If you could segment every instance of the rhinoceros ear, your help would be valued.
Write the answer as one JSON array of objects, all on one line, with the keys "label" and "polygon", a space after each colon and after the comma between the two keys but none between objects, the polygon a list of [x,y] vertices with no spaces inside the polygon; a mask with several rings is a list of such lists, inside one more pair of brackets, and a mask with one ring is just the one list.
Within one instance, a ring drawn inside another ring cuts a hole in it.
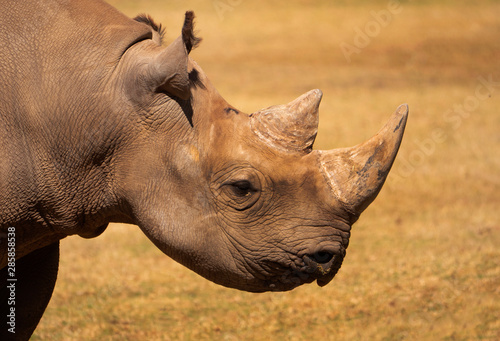
[{"label": "rhinoceros ear", "polygon": [[190,82],[188,70],[188,55],[192,49],[200,43],[201,39],[195,36],[193,32],[195,12],[189,11],[185,13],[185,18],[182,30],[182,34],[173,42],[157,55],[154,58],[148,67],[148,75],[151,75],[153,86],[156,91],[163,91],[183,99],[188,99],[190,96]]}]

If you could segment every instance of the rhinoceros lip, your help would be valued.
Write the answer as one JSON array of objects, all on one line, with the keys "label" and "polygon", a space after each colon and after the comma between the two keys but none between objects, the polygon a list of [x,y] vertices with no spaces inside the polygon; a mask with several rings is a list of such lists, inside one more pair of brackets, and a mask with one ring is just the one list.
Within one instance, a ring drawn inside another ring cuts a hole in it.
[{"label": "rhinoceros lip", "polygon": [[327,285],[333,278],[335,276],[330,276],[332,277],[324,278],[326,277],[322,278],[318,278],[317,281],[316,280],[318,286],[323,287]]},{"label": "rhinoceros lip", "polygon": [[329,283],[334,277],[340,268],[345,254],[345,249],[340,252],[335,254],[325,263],[318,263],[312,254],[306,254],[298,257],[288,267],[280,266],[281,271],[275,275],[272,279],[268,279],[267,286],[270,290],[291,290],[303,284],[310,283],[316,281],[318,286],[322,287]]}]

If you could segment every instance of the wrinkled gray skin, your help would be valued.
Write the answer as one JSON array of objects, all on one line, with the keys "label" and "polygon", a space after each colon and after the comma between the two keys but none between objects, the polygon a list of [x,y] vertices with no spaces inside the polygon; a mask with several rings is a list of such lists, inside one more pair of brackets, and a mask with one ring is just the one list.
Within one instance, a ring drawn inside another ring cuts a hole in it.
[{"label": "wrinkled gray skin", "polygon": [[[401,106],[377,135],[357,147],[313,152],[312,147],[317,130],[320,90],[312,90],[287,105],[271,107],[249,115],[238,111],[221,97],[201,69],[187,54],[198,41],[192,34],[192,13],[187,13],[181,36],[165,48],[153,24],[128,18],[101,1],[5,1],[0,1],[0,180],[0,265],[3,284],[7,275],[6,228],[15,227],[16,257],[16,339],[28,339],[36,326],[50,298],[57,274],[60,239],[70,235],[92,238],[103,232],[109,222],[135,223],[164,253],[210,280],[222,285],[248,291],[287,290],[317,280],[319,285],[326,285],[339,269],[348,244],[351,226],[380,191],[398,150],[407,117],[407,106]],[[1,299],[4,309],[9,293],[2,283]],[[0,339],[13,337],[2,324]]]}]

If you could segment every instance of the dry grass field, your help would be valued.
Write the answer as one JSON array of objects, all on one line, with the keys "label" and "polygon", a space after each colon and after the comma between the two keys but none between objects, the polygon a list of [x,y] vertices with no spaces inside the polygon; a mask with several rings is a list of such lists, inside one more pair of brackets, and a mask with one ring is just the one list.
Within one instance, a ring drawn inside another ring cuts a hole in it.
[{"label": "dry grass field", "polygon": [[269,105],[287,102],[310,89],[319,88],[324,91],[316,149],[352,146],[374,135],[400,103],[409,103],[410,117],[400,153],[383,191],[353,227],[351,241],[344,264],[335,279],[323,289],[311,284],[286,293],[252,294],[217,286],[172,261],[155,248],[136,226],[111,225],[103,235],[90,241],[75,236],[62,241],[60,272],[53,298],[32,340],[475,340],[500,340],[500,18],[499,1],[267,1],[231,0],[209,1],[109,0],[130,17],[145,11],[166,26],[168,43],[179,34],[184,11],[192,8],[197,15],[197,29],[205,41],[191,53],[229,103],[248,113]]}]

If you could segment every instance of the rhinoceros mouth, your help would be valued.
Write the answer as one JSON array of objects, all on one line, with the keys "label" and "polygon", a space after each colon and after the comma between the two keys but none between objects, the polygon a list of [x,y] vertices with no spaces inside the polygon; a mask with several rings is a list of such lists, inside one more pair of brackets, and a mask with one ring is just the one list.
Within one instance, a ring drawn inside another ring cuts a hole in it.
[{"label": "rhinoceros mouth", "polygon": [[288,267],[281,265],[274,264],[273,268],[275,275],[268,277],[265,281],[269,290],[280,291],[284,291],[293,289],[303,284],[310,283],[317,281],[317,284],[322,287],[329,283],[337,273],[341,266],[345,255],[345,249],[341,248],[333,252],[329,250],[319,250],[311,253],[307,253],[296,257],[294,261],[290,263]]}]

